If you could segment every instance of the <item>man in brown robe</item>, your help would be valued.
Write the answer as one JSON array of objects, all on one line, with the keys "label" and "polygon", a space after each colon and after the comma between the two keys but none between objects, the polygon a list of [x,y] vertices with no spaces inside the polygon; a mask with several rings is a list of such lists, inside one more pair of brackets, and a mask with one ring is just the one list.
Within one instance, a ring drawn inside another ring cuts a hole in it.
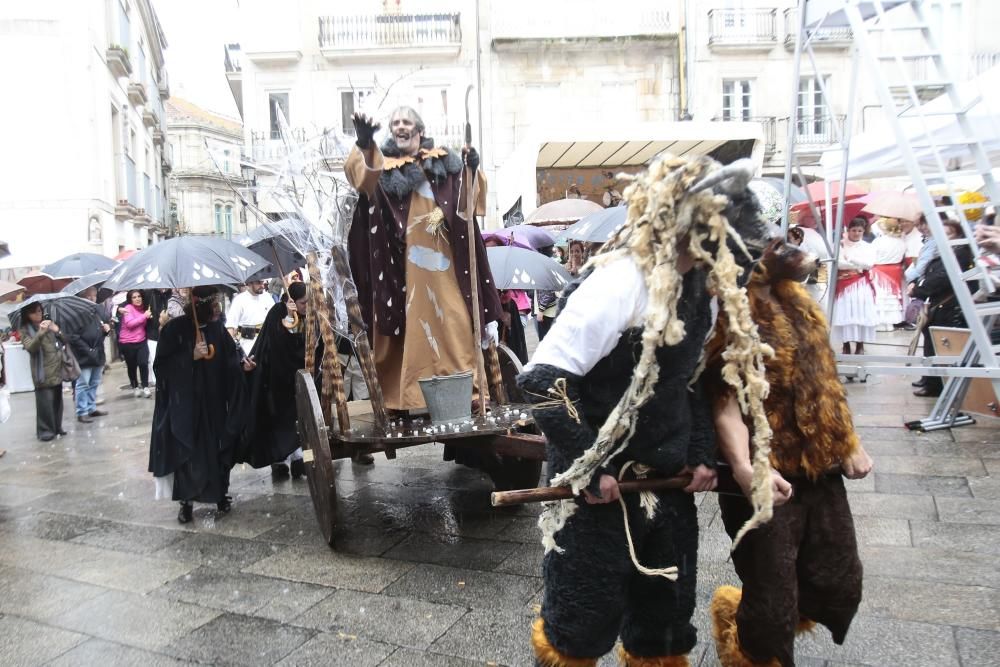
[{"label": "man in brown robe", "polygon": [[[372,139],[380,126],[362,113],[353,117],[358,141],[345,163],[345,174],[360,195],[349,236],[350,264],[368,330],[386,407],[393,410],[424,411],[426,407],[417,380],[475,369],[475,355],[482,353],[472,336],[472,286],[468,240],[467,199],[475,173],[476,214],[484,215],[486,184],[476,151],[470,148],[459,155],[425,137],[424,123],[414,109],[400,106],[390,117],[390,135],[380,149]],[[473,221],[477,266],[481,330],[484,334],[502,311],[478,225]]]}]

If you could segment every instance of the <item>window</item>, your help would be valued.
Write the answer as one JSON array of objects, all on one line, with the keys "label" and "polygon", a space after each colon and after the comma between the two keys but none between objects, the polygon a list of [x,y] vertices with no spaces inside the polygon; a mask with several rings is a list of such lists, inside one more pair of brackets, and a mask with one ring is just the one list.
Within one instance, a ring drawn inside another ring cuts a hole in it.
[{"label": "window", "polygon": [[231,151],[227,149],[223,151],[223,172],[227,174],[231,172],[231,163],[230,161]]},{"label": "window", "polygon": [[215,217],[215,233],[221,233],[223,228],[222,225],[222,205],[217,203],[214,207]]},{"label": "window", "polygon": [[354,90],[341,92],[342,122],[342,129],[344,133],[353,136],[354,132],[352,117],[355,112],[361,110],[363,101],[375,91],[368,89],[356,89]]},{"label": "window", "polygon": [[752,107],[751,80],[723,80],[723,92],[722,121],[749,121],[752,115]]},{"label": "window", "polygon": [[279,108],[284,118],[286,123],[290,123],[289,106],[289,94],[286,92],[282,93],[269,93],[269,103],[270,135],[271,139],[280,139],[280,134],[278,116]]},{"label": "window", "polygon": [[[797,102],[797,132],[800,137],[823,136],[832,135],[832,120],[824,103],[822,91],[817,77],[802,77],[799,82]],[[822,81],[825,88],[829,90],[829,76],[825,76]]]},{"label": "window", "polygon": [[226,205],[225,210],[225,231],[227,239],[232,237],[232,224],[233,220],[232,215],[232,210],[233,210],[231,205]]}]

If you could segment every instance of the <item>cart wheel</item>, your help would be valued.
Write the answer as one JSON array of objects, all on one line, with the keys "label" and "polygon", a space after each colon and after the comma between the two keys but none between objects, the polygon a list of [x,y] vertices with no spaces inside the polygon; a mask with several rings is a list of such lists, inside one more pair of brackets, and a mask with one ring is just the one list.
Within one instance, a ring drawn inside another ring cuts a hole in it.
[{"label": "cart wheel", "polygon": [[526,403],[523,393],[516,383],[516,377],[522,372],[523,368],[521,362],[511,349],[502,343],[497,344],[497,352],[503,384],[506,390],[509,403]]},{"label": "cart wheel", "polygon": [[520,489],[534,488],[539,485],[542,461],[503,457],[486,471],[493,482],[496,491],[504,491]]},{"label": "cart wheel", "polygon": [[332,546],[337,513],[337,499],[335,483],[335,476],[329,443],[329,438],[313,376],[307,371],[299,370],[296,377],[296,396],[298,429],[304,450],[312,452],[311,462],[307,453],[305,468],[314,507],[324,539]]}]

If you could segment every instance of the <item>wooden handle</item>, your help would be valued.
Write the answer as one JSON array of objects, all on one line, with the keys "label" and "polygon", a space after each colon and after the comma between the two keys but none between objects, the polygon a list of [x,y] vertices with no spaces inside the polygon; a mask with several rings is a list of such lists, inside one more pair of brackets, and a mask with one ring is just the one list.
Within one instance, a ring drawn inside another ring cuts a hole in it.
[{"label": "wooden handle", "polygon": [[[491,497],[491,504],[496,507],[509,506],[530,503],[569,499],[574,497],[570,487],[560,486],[556,487],[544,487],[510,491],[492,492]],[[669,489],[681,489],[687,486],[691,480],[691,476],[685,475],[677,477],[634,480],[624,480],[619,482],[619,489],[621,493],[635,493],[643,491],[655,491]]]}]

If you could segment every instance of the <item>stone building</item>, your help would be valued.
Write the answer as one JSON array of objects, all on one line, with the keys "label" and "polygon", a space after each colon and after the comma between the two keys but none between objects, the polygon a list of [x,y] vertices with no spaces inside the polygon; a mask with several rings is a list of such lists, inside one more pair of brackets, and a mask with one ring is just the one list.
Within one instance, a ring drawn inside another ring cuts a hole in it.
[{"label": "stone building", "polygon": [[0,8],[0,58],[6,65],[0,69],[0,83],[10,94],[8,103],[0,105],[0,118],[7,129],[0,177],[0,237],[9,242],[13,254],[0,261],[0,268],[31,268],[71,252],[88,251],[113,256],[125,249],[142,248],[166,233],[166,173],[171,168],[164,151],[166,131],[162,100],[170,96],[163,52],[166,42],[150,0],[54,0],[47,2],[4,2]]},{"label": "stone building", "polygon": [[240,158],[243,146],[243,127],[239,121],[207,111],[188,101],[172,96],[166,103],[168,133],[173,170],[171,178],[170,210],[175,233],[191,235],[218,235],[228,238],[247,233],[247,222],[238,190],[244,187],[240,166]]}]

